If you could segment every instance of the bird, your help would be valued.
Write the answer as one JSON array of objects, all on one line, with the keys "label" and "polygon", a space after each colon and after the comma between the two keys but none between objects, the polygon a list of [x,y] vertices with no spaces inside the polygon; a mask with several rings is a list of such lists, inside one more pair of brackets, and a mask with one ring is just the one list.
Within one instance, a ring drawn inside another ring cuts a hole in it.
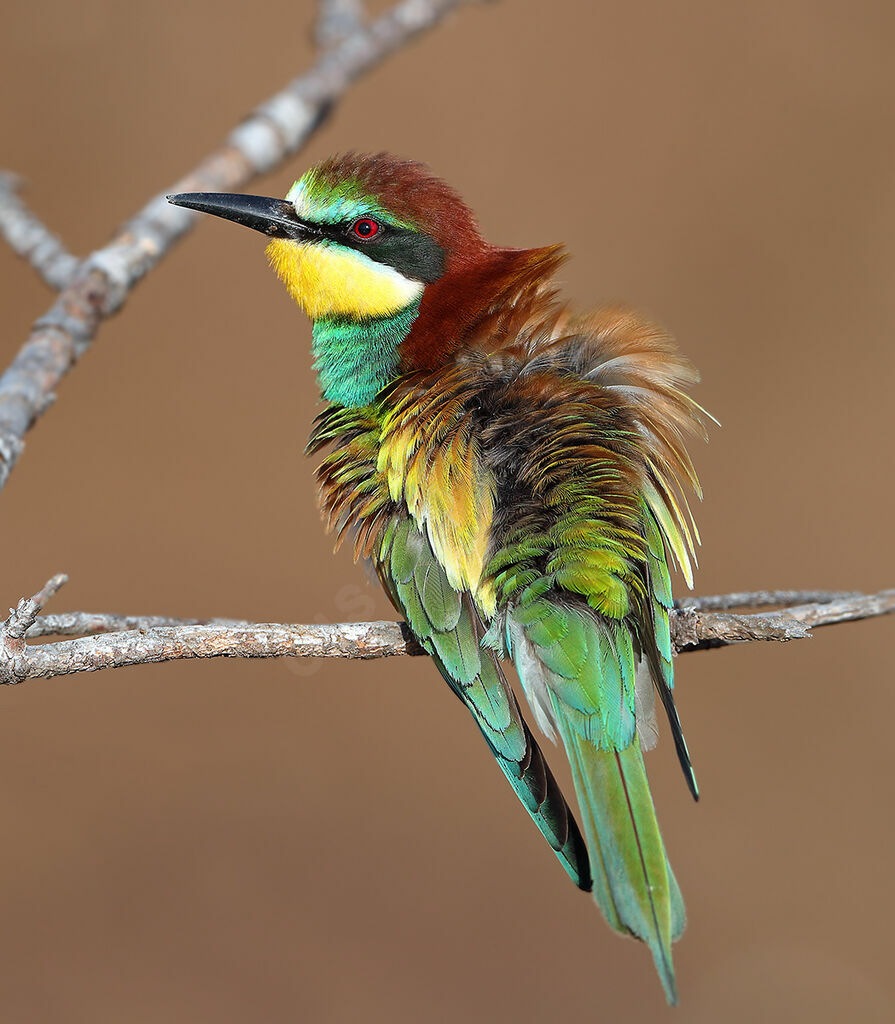
[{"label": "bird", "polygon": [[[678,1001],[671,946],[685,928],[685,906],[660,832],[642,755],[657,742],[656,694],[664,708],[682,770],[694,800],[699,793],[673,697],[670,566],[676,565],[690,587],[698,537],[686,494],[703,495],[685,443],[706,432],[708,414],[688,393],[699,376],[664,329],[631,308],[616,305],[576,314],[561,297],[556,275],[567,254],[562,244],[513,249],[486,242],[473,211],[453,188],[420,163],[390,155],[347,152],[307,169],[282,199],[227,193],[185,193],[166,197],[173,204],[245,225],[268,236],[268,262],[311,323],[311,350],[324,407],[314,421],[307,451],[322,457],[317,473],[321,512],[337,543],[352,537],[355,558],[370,564],[394,606],[475,722],[496,762],[575,885],[591,893],[611,928],[647,944],[669,1004]],[[546,739],[560,742],[569,762],[581,820],[580,827],[516,698],[507,673],[514,667],[530,714]]]}]

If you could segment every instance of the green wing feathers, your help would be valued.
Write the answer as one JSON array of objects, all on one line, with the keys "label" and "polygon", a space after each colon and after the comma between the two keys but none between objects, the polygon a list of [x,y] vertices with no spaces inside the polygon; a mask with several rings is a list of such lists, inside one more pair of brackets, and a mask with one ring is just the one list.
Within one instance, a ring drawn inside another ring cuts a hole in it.
[{"label": "green wing feathers", "polygon": [[572,814],[538,746],[525,723],[494,654],[481,646],[482,627],[468,597],[451,588],[444,570],[433,554],[429,541],[409,517],[395,517],[385,529],[376,566],[386,590],[424,648],[429,652],[448,684],[472,714],[502,771],[573,881],[583,890],[591,890],[591,880],[586,846]]}]

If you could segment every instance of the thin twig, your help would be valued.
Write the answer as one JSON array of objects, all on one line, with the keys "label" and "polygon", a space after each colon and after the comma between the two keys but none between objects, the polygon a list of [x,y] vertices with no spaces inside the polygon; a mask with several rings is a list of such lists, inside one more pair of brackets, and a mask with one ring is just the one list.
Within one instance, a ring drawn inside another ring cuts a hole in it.
[{"label": "thin twig", "polygon": [[38,617],[25,635],[26,639],[48,636],[84,636],[133,630],[146,631],[162,627],[196,626],[229,627],[251,626],[250,621],[224,618],[201,618],[189,619],[160,616],[132,616],[104,613],[69,612]]},{"label": "thin twig", "polygon": [[79,260],[67,250],[59,238],[49,230],[35,213],[29,209],[16,192],[22,183],[17,176],[9,172],[0,171],[0,234],[18,255],[30,263],[48,285],[57,290],[66,287],[72,280],[79,265]]},{"label": "thin twig", "polygon": [[[220,656],[254,658],[281,657],[374,658],[423,654],[405,623],[386,622],[298,625],[238,623],[231,620],[186,620],[79,613],[36,618],[35,602],[40,603],[41,595],[19,605],[27,611],[15,614],[19,636],[11,637],[8,621],[0,630],[0,684],[145,663]],[[808,628],[895,612],[895,589],[872,595],[838,595],[819,591],[816,603],[796,605],[782,611],[743,615],[726,612],[702,612],[691,607],[671,612],[672,637],[676,652],[686,652],[751,641],[786,641],[810,636]],[[63,635],[82,629],[98,635],[40,645],[26,645],[21,636]],[[55,577],[40,594],[54,593],[65,577]],[[719,604],[726,599],[714,596],[708,601]],[[806,592],[789,592],[801,597]]]},{"label": "thin twig", "polygon": [[329,49],[357,31],[364,21],[364,9],[361,0],[319,0],[317,20],[314,31],[315,43],[322,49]]},{"label": "thin twig", "polygon": [[133,287],[191,227],[196,214],[165,202],[164,193],[237,190],[258,174],[268,172],[301,147],[329,109],[355,79],[434,24],[464,0],[403,0],[324,54],[311,69],[265,102],[231,133],[226,143],[185,176],[149,202],[110,243],[83,261],[48,313],[36,322],[30,337],[0,380],[0,490],[5,484],[24,447],[24,435],[53,401],[56,387],[90,345],[102,321],[120,308]]},{"label": "thin twig", "polygon": [[64,574],[58,574],[53,577],[34,595],[29,598],[21,598],[15,608],[10,608],[10,615],[0,627],[0,635],[17,640],[22,640],[33,626],[40,612],[49,601],[68,581],[68,577]]},{"label": "thin twig", "polygon": [[812,590],[778,590],[768,591],[740,592],[723,595],[712,595],[685,597],[675,601],[675,608],[685,610],[708,611],[719,611],[737,608],[754,608],[815,603],[826,604],[843,598],[861,596],[856,592],[839,592]]}]

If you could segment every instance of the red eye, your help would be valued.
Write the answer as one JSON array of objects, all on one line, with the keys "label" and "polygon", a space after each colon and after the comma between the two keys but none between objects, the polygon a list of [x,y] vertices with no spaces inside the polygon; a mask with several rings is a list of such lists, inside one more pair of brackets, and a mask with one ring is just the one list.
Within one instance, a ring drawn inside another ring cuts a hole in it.
[{"label": "red eye", "polygon": [[380,225],[374,220],[367,218],[363,218],[355,222],[352,228],[354,235],[360,239],[367,240],[375,236],[380,230]]}]

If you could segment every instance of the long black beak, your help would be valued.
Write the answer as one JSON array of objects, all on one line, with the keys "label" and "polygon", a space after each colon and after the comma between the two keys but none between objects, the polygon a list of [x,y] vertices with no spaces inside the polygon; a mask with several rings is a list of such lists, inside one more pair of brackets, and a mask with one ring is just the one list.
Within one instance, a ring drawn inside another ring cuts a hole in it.
[{"label": "long black beak", "polygon": [[272,237],[308,240],[319,235],[319,229],[300,220],[291,204],[285,200],[240,194],[220,193],[186,193],[166,196],[167,200],[174,205],[218,216],[246,226]]}]

